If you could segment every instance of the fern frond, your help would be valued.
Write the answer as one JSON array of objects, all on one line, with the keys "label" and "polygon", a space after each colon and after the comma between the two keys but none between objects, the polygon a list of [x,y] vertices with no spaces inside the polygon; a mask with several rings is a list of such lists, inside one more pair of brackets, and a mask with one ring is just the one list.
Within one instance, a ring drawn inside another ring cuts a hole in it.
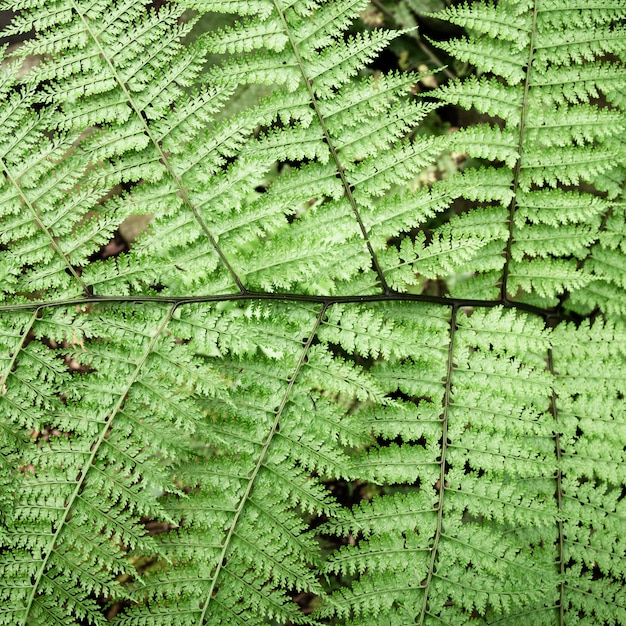
[{"label": "fern frond", "polygon": [[[179,462],[185,453],[186,434],[192,432],[198,410],[183,392],[190,379],[174,370],[166,380],[159,373],[161,356],[174,349],[173,359],[189,374],[205,378],[196,393],[215,393],[209,372],[200,373],[191,353],[163,335],[172,312],[155,309],[150,319],[143,316],[138,320],[132,309],[122,309],[100,320],[94,316],[80,326],[71,326],[73,346],[55,351],[74,360],[85,373],[75,375],[69,390],[70,376],[60,370],[51,389],[45,367],[65,368],[55,354],[33,352],[40,344],[34,343],[31,350],[20,350],[16,372],[7,377],[3,405],[10,406],[12,393],[28,384],[41,400],[33,397],[33,405],[46,411],[37,421],[35,413],[18,411],[12,420],[21,431],[30,432],[31,442],[25,457],[26,467],[16,484],[15,509],[3,541],[5,549],[18,550],[19,558],[12,566],[18,580],[28,581],[17,590],[3,589],[4,598],[11,608],[14,623],[47,623],[52,612],[57,620],[72,620],[83,617],[91,622],[100,622],[93,595],[126,595],[114,578],[120,574],[134,575],[127,553],[155,554],[160,549],[138,524],[141,517],[170,519],[153,494],[173,490],[166,466]],[[43,328],[37,330],[37,315],[33,320],[32,332],[41,336],[55,324],[69,325],[73,316],[67,313],[49,318]],[[131,332],[141,351],[135,361],[124,344]],[[146,462],[157,453],[163,461],[160,466]],[[21,533],[22,524],[32,528],[26,540]],[[30,384],[18,372],[29,372]],[[44,377],[35,388],[35,377]],[[168,431],[173,428],[181,434],[175,436]],[[109,384],[114,379],[120,381],[115,387]],[[50,499],[50,485],[56,495]],[[59,342],[65,337],[57,331]]]},{"label": "fern frond", "polygon": [[[618,491],[622,464],[623,410],[615,404],[624,394],[623,354],[620,345],[624,330],[622,326],[607,325],[601,329],[602,345],[597,344],[600,322],[593,327],[586,325],[576,331],[585,360],[585,370],[572,360],[572,345],[567,343],[571,327],[562,327],[555,333],[553,357],[558,397],[557,403],[563,478],[562,483],[563,510],[567,512],[563,522],[562,567],[566,575],[576,577],[564,590],[564,610],[578,611],[585,616],[594,615],[609,619],[612,613],[619,622],[626,606],[621,590],[623,578],[623,543],[619,536],[624,517],[623,501]],[[586,528],[583,510],[594,510],[593,530]],[[606,586],[598,587],[594,571],[599,571],[608,578]]]},{"label": "fern frond", "polygon": [[[488,161],[503,161],[513,196],[509,203],[508,240],[502,252],[505,260],[499,284],[502,299],[517,298],[535,301],[530,294],[536,291],[547,304],[583,290],[592,281],[591,263],[585,263],[586,252],[598,238],[597,212],[603,196],[614,197],[619,187],[608,187],[602,180],[623,164],[621,143],[626,118],[617,93],[622,87],[610,86],[623,75],[623,67],[610,62],[609,58],[623,55],[622,15],[614,4],[601,8],[581,3],[568,7],[532,2],[506,2],[497,4],[479,3],[449,8],[439,16],[468,29],[468,39],[448,42],[442,46],[455,57],[478,66],[486,75],[440,88],[439,96],[444,100],[503,119],[504,130],[484,128],[476,143],[477,127],[458,133],[453,142],[457,150]],[[571,189],[584,181],[587,185],[585,210],[574,222],[570,214],[549,219],[570,224],[567,240],[563,229],[558,235],[538,222],[523,222],[527,199],[533,196],[551,198],[549,213],[556,217],[558,206],[565,212],[573,200]],[[504,151],[499,136],[509,137],[508,152]],[[604,204],[604,220],[611,212],[610,204]],[[543,279],[551,271],[557,280]]]},{"label": "fern frond", "polygon": [[[598,449],[594,455],[590,446],[579,458],[566,452],[583,430],[595,439],[610,419],[584,418],[594,412],[593,401],[606,407],[606,416],[617,407],[611,400],[623,385],[623,355],[617,357],[618,341],[599,351],[617,362],[611,369],[597,363],[598,383],[586,376],[586,366],[565,375],[567,354],[576,355],[571,362],[578,362],[578,342],[591,338],[590,328],[563,327],[548,333],[540,322],[526,316],[494,310],[455,314],[450,327],[448,373],[438,385],[445,402],[432,421],[434,429],[411,445],[432,453],[432,472],[424,466],[409,495],[395,494],[360,505],[326,528],[355,538],[332,556],[327,570],[355,577],[349,588],[342,588],[332,595],[323,611],[349,623],[385,620],[398,624],[410,614],[417,623],[464,623],[473,614],[484,615],[488,621],[536,613],[550,623],[563,588],[565,592],[562,614],[580,609],[583,593],[590,593],[587,614],[606,615],[609,602],[620,602],[611,591],[601,600],[600,592],[591,590],[591,573],[579,584],[580,567],[597,567],[595,558],[579,546],[580,534],[569,530],[558,521],[572,498],[580,509],[588,505],[592,508],[593,480],[600,479],[598,496],[615,521],[601,545],[614,546],[620,555],[617,503],[604,497],[623,481],[618,468],[622,455],[610,459]],[[590,380],[589,394],[571,409],[566,393],[575,393],[584,378]],[[621,576],[619,566],[603,553],[598,556],[609,576]],[[602,343],[620,329],[593,329],[594,340]],[[576,550],[592,559],[585,565],[573,565],[572,556]],[[598,384],[608,390],[608,404],[597,400]],[[414,436],[399,429],[396,436],[415,441]],[[396,480],[412,482],[416,479],[396,473]],[[591,457],[597,455],[595,474],[590,472]],[[566,416],[572,416],[571,431],[565,431]],[[427,424],[427,420],[406,420],[406,424]],[[413,416],[424,400],[414,400]],[[410,561],[411,577],[402,575]],[[587,349],[589,354],[597,352],[592,341]],[[540,545],[539,536],[551,539]],[[613,436],[622,436],[621,426]],[[385,473],[377,479],[390,480]]]},{"label": "fern frond", "polygon": [[[0,463],[0,625],[236,625],[525,624],[620,623],[624,622],[626,333],[620,316],[626,311],[624,268],[624,7],[615,0],[473,2],[451,6],[437,15],[467,30],[467,38],[441,44],[454,58],[474,63],[482,75],[442,86],[431,104],[413,97],[424,77],[414,72],[381,74],[386,49],[403,50],[405,31],[382,30],[365,0],[5,0],[0,8],[16,14],[5,33],[25,40],[3,54],[0,76]],[[482,121],[438,136],[422,122],[443,102],[477,110]],[[117,252],[112,239],[137,215],[142,231]],[[409,25],[426,5],[414,0],[388,12]]]},{"label": "fern frond", "polygon": [[[193,597],[199,598],[187,623],[237,623],[239,616],[257,614],[257,624],[273,619],[310,624],[289,601],[285,590],[320,591],[319,586],[308,566],[316,559],[313,542],[302,535],[304,527],[290,507],[298,503],[303,509],[332,510],[332,504],[316,480],[309,477],[310,470],[334,476],[351,474],[348,460],[327,437],[330,425],[341,439],[354,444],[352,435],[342,436],[337,405],[324,397],[319,360],[311,344],[325,311],[295,308],[291,317],[290,308],[281,306],[247,311],[241,322],[254,325],[257,315],[272,319],[274,333],[283,336],[284,349],[259,361],[259,346],[251,335],[244,350],[233,345],[232,361],[219,359],[232,400],[217,398],[205,402],[204,444],[191,459],[188,470],[183,467],[181,477],[192,481],[186,499],[172,498],[168,511],[181,518],[179,530],[166,536],[163,548],[177,566],[146,582],[147,601],[156,608],[151,619],[170,619],[156,607],[178,605],[182,613]],[[215,351],[215,337],[209,330],[218,320],[206,318],[204,340],[194,331],[193,345],[207,355]],[[312,331],[304,345],[299,337],[293,336],[303,318],[308,318]],[[143,623],[142,611],[130,615],[123,624]],[[201,326],[200,319],[187,313],[179,321]],[[286,499],[278,474],[292,493]],[[236,458],[221,453],[219,449],[231,449]],[[227,342],[219,344],[222,353],[230,349]],[[192,575],[196,582],[192,586],[183,583]],[[285,323],[282,330],[275,325],[279,317]],[[231,487],[225,495],[223,485],[227,482]],[[194,471],[200,465],[211,471]],[[232,333],[233,340],[238,342],[238,333]],[[230,334],[220,334],[221,342]],[[208,363],[216,358],[206,356]],[[313,423],[306,415],[315,416]],[[144,594],[139,586],[136,594]]]}]

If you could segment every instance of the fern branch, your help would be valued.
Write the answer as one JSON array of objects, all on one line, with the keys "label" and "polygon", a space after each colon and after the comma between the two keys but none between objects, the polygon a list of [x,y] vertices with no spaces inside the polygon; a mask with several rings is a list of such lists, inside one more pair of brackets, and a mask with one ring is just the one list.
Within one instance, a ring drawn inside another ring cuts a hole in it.
[{"label": "fern branch", "polygon": [[72,7],[79,16],[84,26],[85,30],[97,45],[101,57],[107,65],[111,74],[125,96],[127,104],[131,107],[137,120],[141,124],[143,131],[148,137],[158,153],[160,161],[177,187],[178,192],[184,203],[192,212],[196,220],[222,262],[232,277],[240,292],[245,293],[245,287],[220,248],[215,238],[202,218],[198,210],[193,204],[187,191],[182,184],[180,177],[176,175],[171,166],[170,160],[163,150],[161,144],[156,138],[150,127],[146,122],[145,116],[129,90],[127,85],[120,77],[112,61],[107,54],[106,48],[102,44],[98,35],[91,26],[85,15],[80,9],[75,0],[72,0]]},{"label": "fern branch", "polygon": [[63,261],[64,265],[81,288],[82,293],[89,293],[89,289],[82,279],[64,251],[60,247],[56,239],[51,232],[42,219],[40,214],[23,189],[18,180],[14,178],[8,169],[4,159],[0,158],[0,165],[6,177],[17,191],[23,203],[28,209],[33,216],[36,226],[43,231],[51,247],[59,256]]},{"label": "fern branch", "polygon": [[505,260],[500,291],[500,301],[504,303],[508,300],[507,286],[512,253],[512,247],[514,236],[515,213],[517,208],[517,198],[519,190],[520,177],[524,155],[525,136],[527,123],[530,84],[537,26],[537,0],[534,0],[532,11],[532,18],[529,36],[528,57],[524,82],[522,103],[520,113],[520,119],[518,128],[517,161],[513,170],[513,179],[512,186],[513,196],[510,202],[509,208],[508,227],[509,231],[505,253]]},{"label": "fern branch", "polygon": [[[565,582],[566,578],[565,569],[565,564],[566,558],[564,544],[564,534],[563,521],[560,514],[557,524],[558,524],[558,556],[557,561],[559,565],[561,580],[559,587],[559,598],[558,602],[559,614],[559,624],[562,626],[566,623],[565,614]],[[564,510],[563,503],[562,474],[562,453],[561,449],[557,403],[557,399],[555,391],[553,389],[550,401],[551,403],[551,412],[556,422],[555,435],[555,451],[557,460],[556,485],[556,494],[558,509],[560,512]],[[554,362],[552,349],[548,349],[548,365],[550,373],[555,375]]]},{"label": "fern branch", "polygon": [[40,311],[39,307],[37,307],[30,319],[23,328],[19,343],[14,347],[12,346],[10,357],[7,362],[3,373],[0,380],[4,383],[10,375],[15,369],[18,357],[25,347],[29,337],[29,334],[39,316]]},{"label": "fern branch", "polygon": [[308,76],[297,45],[279,2],[279,0],[273,0],[274,5],[289,39],[290,44],[297,62],[298,67],[307,90],[317,118],[321,126],[325,141],[342,183],[345,196],[348,200],[372,261],[373,266],[384,293],[389,293],[389,289],[382,269],[369,239],[369,235],[361,217],[357,203],[345,173],[345,169],[340,160],[332,138],[320,109],[314,87],[314,80]]},{"label": "fern branch", "polygon": [[501,306],[534,314],[542,318],[547,316],[554,321],[574,319],[568,312],[560,308],[548,309],[518,301],[500,302],[496,300],[488,300],[468,298],[456,298],[426,294],[399,293],[392,291],[387,294],[332,296],[287,292],[275,293],[248,291],[241,294],[220,294],[205,296],[103,296],[95,295],[87,297],[51,300],[42,305],[41,303],[23,303],[7,305],[0,305],[0,312],[21,311],[30,311],[42,308],[52,308],[66,306],[76,306],[83,308],[91,304],[99,303],[147,303],[176,304],[249,301],[264,300],[286,302],[306,302],[331,305],[346,303],[406,302],[418,302],[438,304],[448,307],[455,306],[459,308],[465,307],[494,308]]},{"label": "fern branch", "polygon": [[274,420],[264,441],[255,466],[248,479],[247,485],[240,499],[222,545],[221,553],[218,558],[209,589],[206,596],[201,613],[198,619],[198,626],[203,624],[212,598],[215,587],[243,509],[249,500],[258,475],[267,458],[269,447],[278,430],[280,420],[283,416],[283,412],[290,398],[291,392],[307,357],[308,352],[316,336],[320,325],[326,312],[327,305],[323,305],[305,343],[295,369],[290,378],[280,404],[276,410]]},{"label": "fern branch", "polygon": [[429,596],[432,586],[432,581],[435,571],[437,560],[439,556],[438,549],[443,532],[444,498],[447,476],[446,457],[448,442],[448,413],[451,405],[452,381],[452,373],[454,365],[455,335],[457,323],[456,319],[457,313],[457,307],[453,306],[451,311],[450,326],[450,335],[448,351],[447,370],[443,403],[444,407],[442,418],[441,453],[438,460],[440,464],[440,472],[438,482],[437,522],[432,546],[430,562],[424,585],[424,594],[418,624],[423,625],[428,607]]},{"label": "fern branch", "polygon": [[109,413],[105,418],[103,428],[92,446],[91,452],[75,480],[76,484],[72,493],[64,504],[63,513],[60,518],[55,524],[56,528],[53,532],[47,546],[43,552],[44,556],[34,578],[31,591],[28,597],[24,611],[24,625],[28,621],[39,587],[44,576],[49,562],[59,538],[72,511],[75,502],[83,489],[90,471],[94,469],[94,464],[100,448],[115,418],[120,411],[132,386],[135,382],[145,363],[160,336],[164,332],[177,306],[173,305],[164,317],[144,352],[139,359],[135,370],[126,383],[123,391]]}]

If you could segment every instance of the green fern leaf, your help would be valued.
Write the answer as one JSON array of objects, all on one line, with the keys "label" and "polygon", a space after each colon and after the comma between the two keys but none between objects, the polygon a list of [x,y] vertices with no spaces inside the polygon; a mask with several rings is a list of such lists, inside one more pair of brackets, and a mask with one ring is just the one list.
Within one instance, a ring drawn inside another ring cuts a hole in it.
[{"label": "green fern leaf", "polygon": [[[465,38],[441,41],[442,49],[479,70],[437,89],[433,103],[414,97],[423,74],[378,71],[391,47],[418,33],[378,28],[365,0],[15,0],[0,3],[16,16],[2,34],[24,40],[2,51],[0,99],[0,625],[306,625],[625,624],[626,356],[624,254],[624,7],[617,1],[506,0],[452,5],[436,15],[466,30]],[[438,136],[428,122],[441,102],[480,112],[480,121]],[[378,7],[410,26],[427,6],[413,0]],[[116,238],[137,217],[144,226],[121,246]]]}]

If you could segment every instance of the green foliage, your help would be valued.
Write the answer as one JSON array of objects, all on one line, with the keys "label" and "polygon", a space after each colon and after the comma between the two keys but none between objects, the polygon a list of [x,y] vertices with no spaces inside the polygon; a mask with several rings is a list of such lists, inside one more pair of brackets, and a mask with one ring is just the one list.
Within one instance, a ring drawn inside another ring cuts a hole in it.
[{"label": "green foliage", "polygon": [[[474,157],[502,163],[498,170],[498,185],[503,175],[512,194],[504,201],[494,197],[489,202],[501,202],[507,209],[500,218],[511,232],[504,243],[499,268],[486,267],[480,281],[489,280],[493,297],[500,291],[501,299],[521,299],[543,306],[556,306],[559,302],[584,315],[597,308],[606,313],[624,315],[622,284],[616,269],[624,266],[624,253],[619,238],[610,234],[616,221],[623,223],[623,180],[625,163],[623,97],[626,81],[623,64],[615,61],[625,56],[623,7],[612,1],[597,5],[507,1],[496,4],[480,3],[451,7],[440,15],[469,31],[467,37],[440,44],[456,58],[473,63],[482,71],[480,77],[445,85],[439,95],[446,101],[487,114],[498,121],[473,127],[467,137],[460,133],[454,144]],[[484,171],[483,185],[494,176],[493,170]],[[471,293],[471,286],[463,285],[458,293]],[[481,205],[474,210],[482,213],[485,207]]]},{"label": "green foliage", "polygon": [[[236,625],[615,624],[626,624],[626,410],[624,192],[625,10],[621,2],[529,2],[517,0],[452,6],[438,16],[467,29],[467,37],[440,43],[449,54],[478,68],[476,74],[437,89],[438,101],[475,109],[487,120],[441,137],[418,128],[438,104],[411,96],[420,75],[366,69],[399,33],[356,25],[364,0],[54,0],[3,1],[17,15],[5,34],[33,33],[20,47],[3,51],[0,140],[0,624]],[[147,216],[148,226],[126,251],[102,254],[119,227],[133,215]],[[473,157],[464,171],[426,182],[422,172],[449,151]],[[417,2],[400,2],[397,11],[410,16]]]}]

